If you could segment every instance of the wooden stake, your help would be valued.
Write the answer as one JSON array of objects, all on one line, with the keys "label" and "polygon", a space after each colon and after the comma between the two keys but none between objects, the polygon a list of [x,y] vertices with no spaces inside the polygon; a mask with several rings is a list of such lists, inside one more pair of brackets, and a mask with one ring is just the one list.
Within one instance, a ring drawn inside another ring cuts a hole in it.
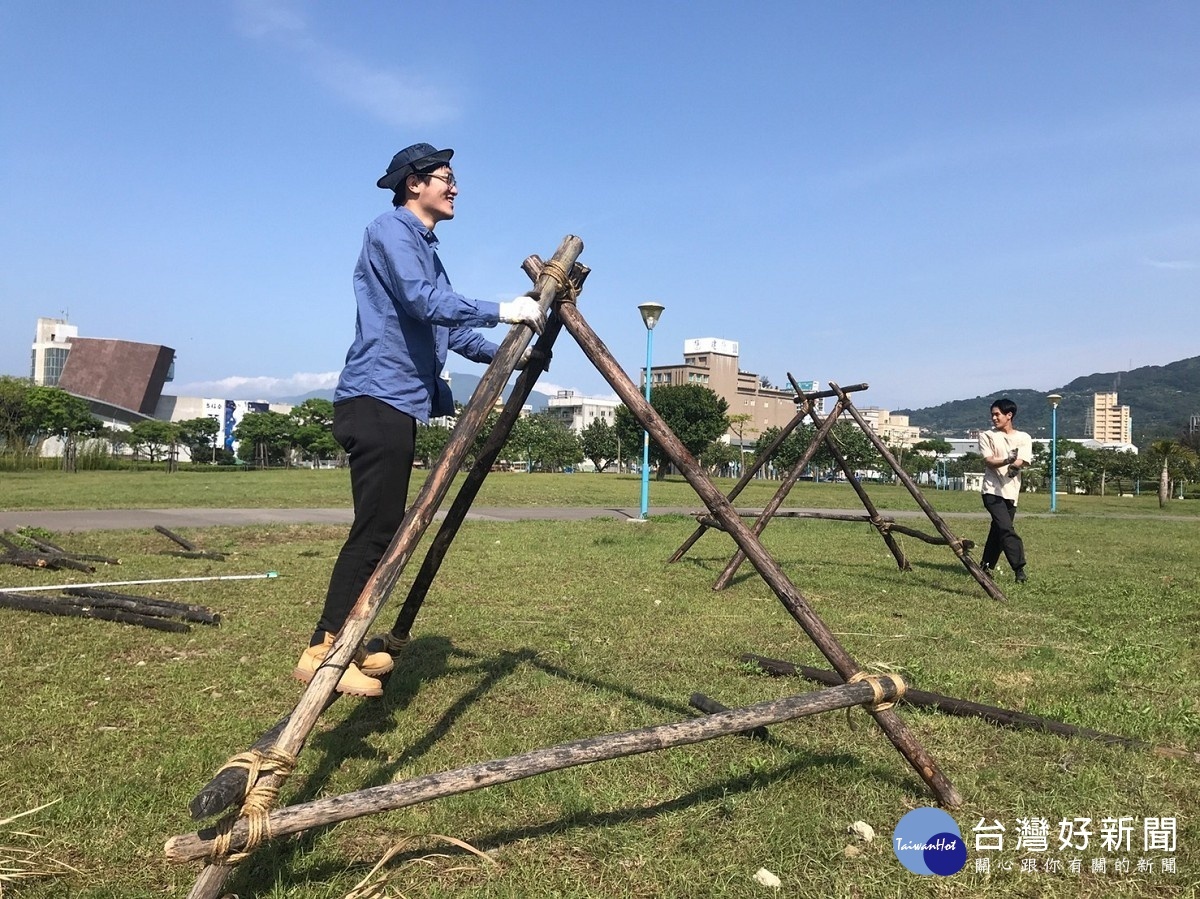
[{"label": "wooden stake", "polygon": [[[1017,711],[950,697],[941,694],[908,688],[901,702],[917,708],[932,708],[949,715],[961,717],[977,717],[996,725],[1020,729],[1030,729],[1053,733],[1061,736],[1080,737],[1107,744],[1122,746],[1129,749],[1146,750],[1157,756],[1200,763],[1200,753],[1155,745],[1131,738],[1102,732]],[[827,686],[843,683],[842,678],[835,672],[791,663],[750,654],[740,656],[741,661],[754,663],[769,673],[779,675],[797,675]]]}]

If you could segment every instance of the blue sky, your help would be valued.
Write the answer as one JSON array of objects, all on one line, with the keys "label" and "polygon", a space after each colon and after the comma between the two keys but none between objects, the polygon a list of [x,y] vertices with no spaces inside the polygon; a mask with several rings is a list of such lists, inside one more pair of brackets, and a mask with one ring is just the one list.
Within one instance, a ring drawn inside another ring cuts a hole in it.
[{"label": "blue sky", "polygon": [[[264,399],[332,385],[354,331],[350,276],[365,226],[391,198],[373,185],[396,150],[418,140],[456,148],[457,218],[438,227],[442,257],[460,293],[500,301],[528,289],[518,265],[531,252],[549,257],[565,234],[580,235],[591,274],[579,307],[628,372],[645,363],[645,332],[635,306],[654,299],[667,307],[654,338],[656,363],[679,362],[685,338],[720,337],[740,342],[742,367],[782,384],[787,376],[872,384],[861,405],[916,407],[1018,387],[1049,390],[1079,375],[1161,364],[1200,353],[1200,3],[768,2],[438,3],[235,0],[100,3],[8,0],[0,6],[0,373],[26,375],[36,317],[67,314],[83,335],[165,343],[178,351],[174,393]],[[541,387],[608,396],[612,391],[564,332]],[[477,373],[483,368],[452,357],[450,370]]]}]

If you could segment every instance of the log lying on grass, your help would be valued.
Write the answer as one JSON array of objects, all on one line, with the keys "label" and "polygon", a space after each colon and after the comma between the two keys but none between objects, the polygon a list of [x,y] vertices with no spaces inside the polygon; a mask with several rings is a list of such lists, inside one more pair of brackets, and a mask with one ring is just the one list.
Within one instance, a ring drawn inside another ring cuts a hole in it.
[{"label": "log lying on grass", "polygon": [[180,603],[153,598],[124,594],[84,587],[71,587],[62,591],[67,595],[91,600],[90,606],[122,609],[155,617],[171,618],[212,625],[218,625],[221,619],[219,614],[204,606]]},{"label": "log lying on grass", "polygon": [[181,547],[183,551],[168,552],[164,554],[187,558],[201,558],[224,561],[226,556],[222,553],[202,550],[195,544],[160,525],[155,525],[154,530],[167,537]]},{"label": "log lying on grass", "polygon": [[9,552],[5,555],[0,557],[0,561],[7,563],[29,568],[61,569],[65,568],[87,572],[95,572],[95,567],[66,555],[52,554],[45,554],[38,552],[32,552],[19,545],[4,535],[0,535],[0,542]]},{"label": "log lying on grass", "polygon": [[110,565],[120,565],[120,559],[97,554],[79,553],[70,551],[50,541],[27,534],[8,530],[5,534],[18,537],[30,543],[47,556],[55,556],[66,557],[83,562],[98,562]]},{"label": "log lying on grass", "polygon": [[[978,717],[991,723],[1016,729],[1029,729],[1045,731],[1063,736],[1080,737],[1103,743],[1122,746],[1131,749],[1147,750],[1157,756],[1200,763],[1200,753],[1155,745],[1131,738],[1102,732],[1013,710],[1006,709],[910,688],[905,694],[901,702],[919,708],[932,708],[950,715],[962,717]],[[756,664],[766,672],[777,675],[798,676],[829,686],[843,683],[842,679],[835,671],[805,666],[745,653],[739,660]]]},{"label": "log lying on grass", "polygon": [[[689,705],[707,714],[712,714],[729,711],[728,707],[712,699],[704,694],[698,692],[692,694],[689,700]],[[769,731],[764,725],[741,733],[742,736],[762,741],[769,740],[770,736]]]},{"label": "log lying on grass", "polygon": [[[894,701],[904,683],[896,676],[886,676],[874,682],[863,681],[678,722],[580,740],[501,759],[275,810],[270,814],[266,832],[275,838],[375,813],[407,807],[427,801],[581,765],[675,747],[748,731],[762,726],[865,703]],[[175,836],[164,846],[167,859],[175,863],[209,858],[214,848],[216,828],[208,828],[198,833]],[[245,850],[249,828],[246,817],[233,823],[229,845],[231,853]]]},{"label": "log lying on grass", "polygon": [[0,607],[26,611],[33,611],[62,616],[107,620],[171,632],[189,632],[192,628],[186,623],[114,608],[104,608],[81,603],[79,599],[69,598],[50,599],[0,591]]}]

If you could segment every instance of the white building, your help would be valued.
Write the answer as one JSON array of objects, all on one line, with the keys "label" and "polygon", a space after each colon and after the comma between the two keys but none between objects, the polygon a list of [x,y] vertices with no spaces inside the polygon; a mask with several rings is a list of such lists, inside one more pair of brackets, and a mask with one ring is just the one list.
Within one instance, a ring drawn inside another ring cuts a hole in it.
[{"label": "white building", "polygon": [[572,390],[559,390],[557,395],[548,399],[546,412],[566,424],[578,436],[592,423],[599,420],[611,426],[615,425],[615,410],[621,403],[618,399],[587,397],[575,394]]}]

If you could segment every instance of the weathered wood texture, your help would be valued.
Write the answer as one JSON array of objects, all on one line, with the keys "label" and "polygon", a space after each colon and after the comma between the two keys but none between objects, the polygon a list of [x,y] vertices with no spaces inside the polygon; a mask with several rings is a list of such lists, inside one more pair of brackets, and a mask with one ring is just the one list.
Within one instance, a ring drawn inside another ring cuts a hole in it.
[{"label": "weathered wood texture", "polygon": [[[828,438],[829,432],[838,419],[842,408],[841,399],[836,403],[830,415],[822,422],[817,416],[808,399],[805,397],[800,400],[801,409],[819,425],[808,447],[783,480],[773,496],[761,512],[754,524],[752,532],[756,537],[760,536],[797,482],[806,466],[810,463],[822,443],[826,443],[832,448],[832,442]],[[727,588],[732,579],[745,559],[745,554],[738,548],[714,583],[713,590],[718,591]]]},{"label": "weathered wood texture", "polygon": [[[1102,732],[1022,712],[955,698],[932,692],[908,688],[900,701],[917,708],[931,708],[952,716],[980,718],[993,724],[1016,729],[1033,729],[1070,737],[1079,737],[1132,749],[1145,750],[1162,757],[1195,762],[1200,762],[1200,753],[1146,743],[1132,738]],[[827,686],[834,686],[845,682],[836,672],[750,654],[740,656],[741,661],[755,663],[765,671],[777,675],[797,675]]]},{"label": "weathered wood texture", "polygon": [[[423,802],[582,765],[697,743],[719,737],[751,731],[763,726],[875,701],[875,687],[865,681],[707,715],[690,720],[587,738],[500,759],[276,810],[270,815],[269,832],[275,838],[375,813],[408,807]],[[177,836],[168,841],[164,850],[169,861],[184,862],[206,858],[212,852],[215,830],[209,829],[197,833]],[[248,827],[244,819],[233,825],[231,851],[240,851],[246,844]],[[889,678],[878,682],[880,702],[892,701],[897,694],[896,686]]]},{"label": "weathered wood texture", "polygon": [[98,607],[123,609],[144,614],[212,625],[218,625],[221,619],[219,614],[204,606],[180,603],[155,598],[124,594],[84,587],[73,587],[62,590],[67,596],[79,597],[90,600],[92,605]]},{"label": "weathered wood texture", "polygon": [[[848,680],[862,669],[815,613],[802,593],[787,577],[781,567],[743,523],[731,505],[706,476],[700,466],[647,401],[576,308],[569,304],[561,304],[559,311],[566,327],[584,352],[649,434],[656,441],[751,562],[789,613],[806,632],[829,662]],[[879,726],[944,806],[957,807],[961,802],[961,796],[935,762],[894,712],[887,710],[872,713]]]},{"label": "weathered wood texture", "polygon": [[[702,693],[697,692],[692,694],[689,700],[689,705],[698,710],[708,714],[712,714],[730,711],[728,707]],[[741,732],[737,735],[761,741],[769,740],[770,734],[767,726],[760,726],[750,730]]]}]

